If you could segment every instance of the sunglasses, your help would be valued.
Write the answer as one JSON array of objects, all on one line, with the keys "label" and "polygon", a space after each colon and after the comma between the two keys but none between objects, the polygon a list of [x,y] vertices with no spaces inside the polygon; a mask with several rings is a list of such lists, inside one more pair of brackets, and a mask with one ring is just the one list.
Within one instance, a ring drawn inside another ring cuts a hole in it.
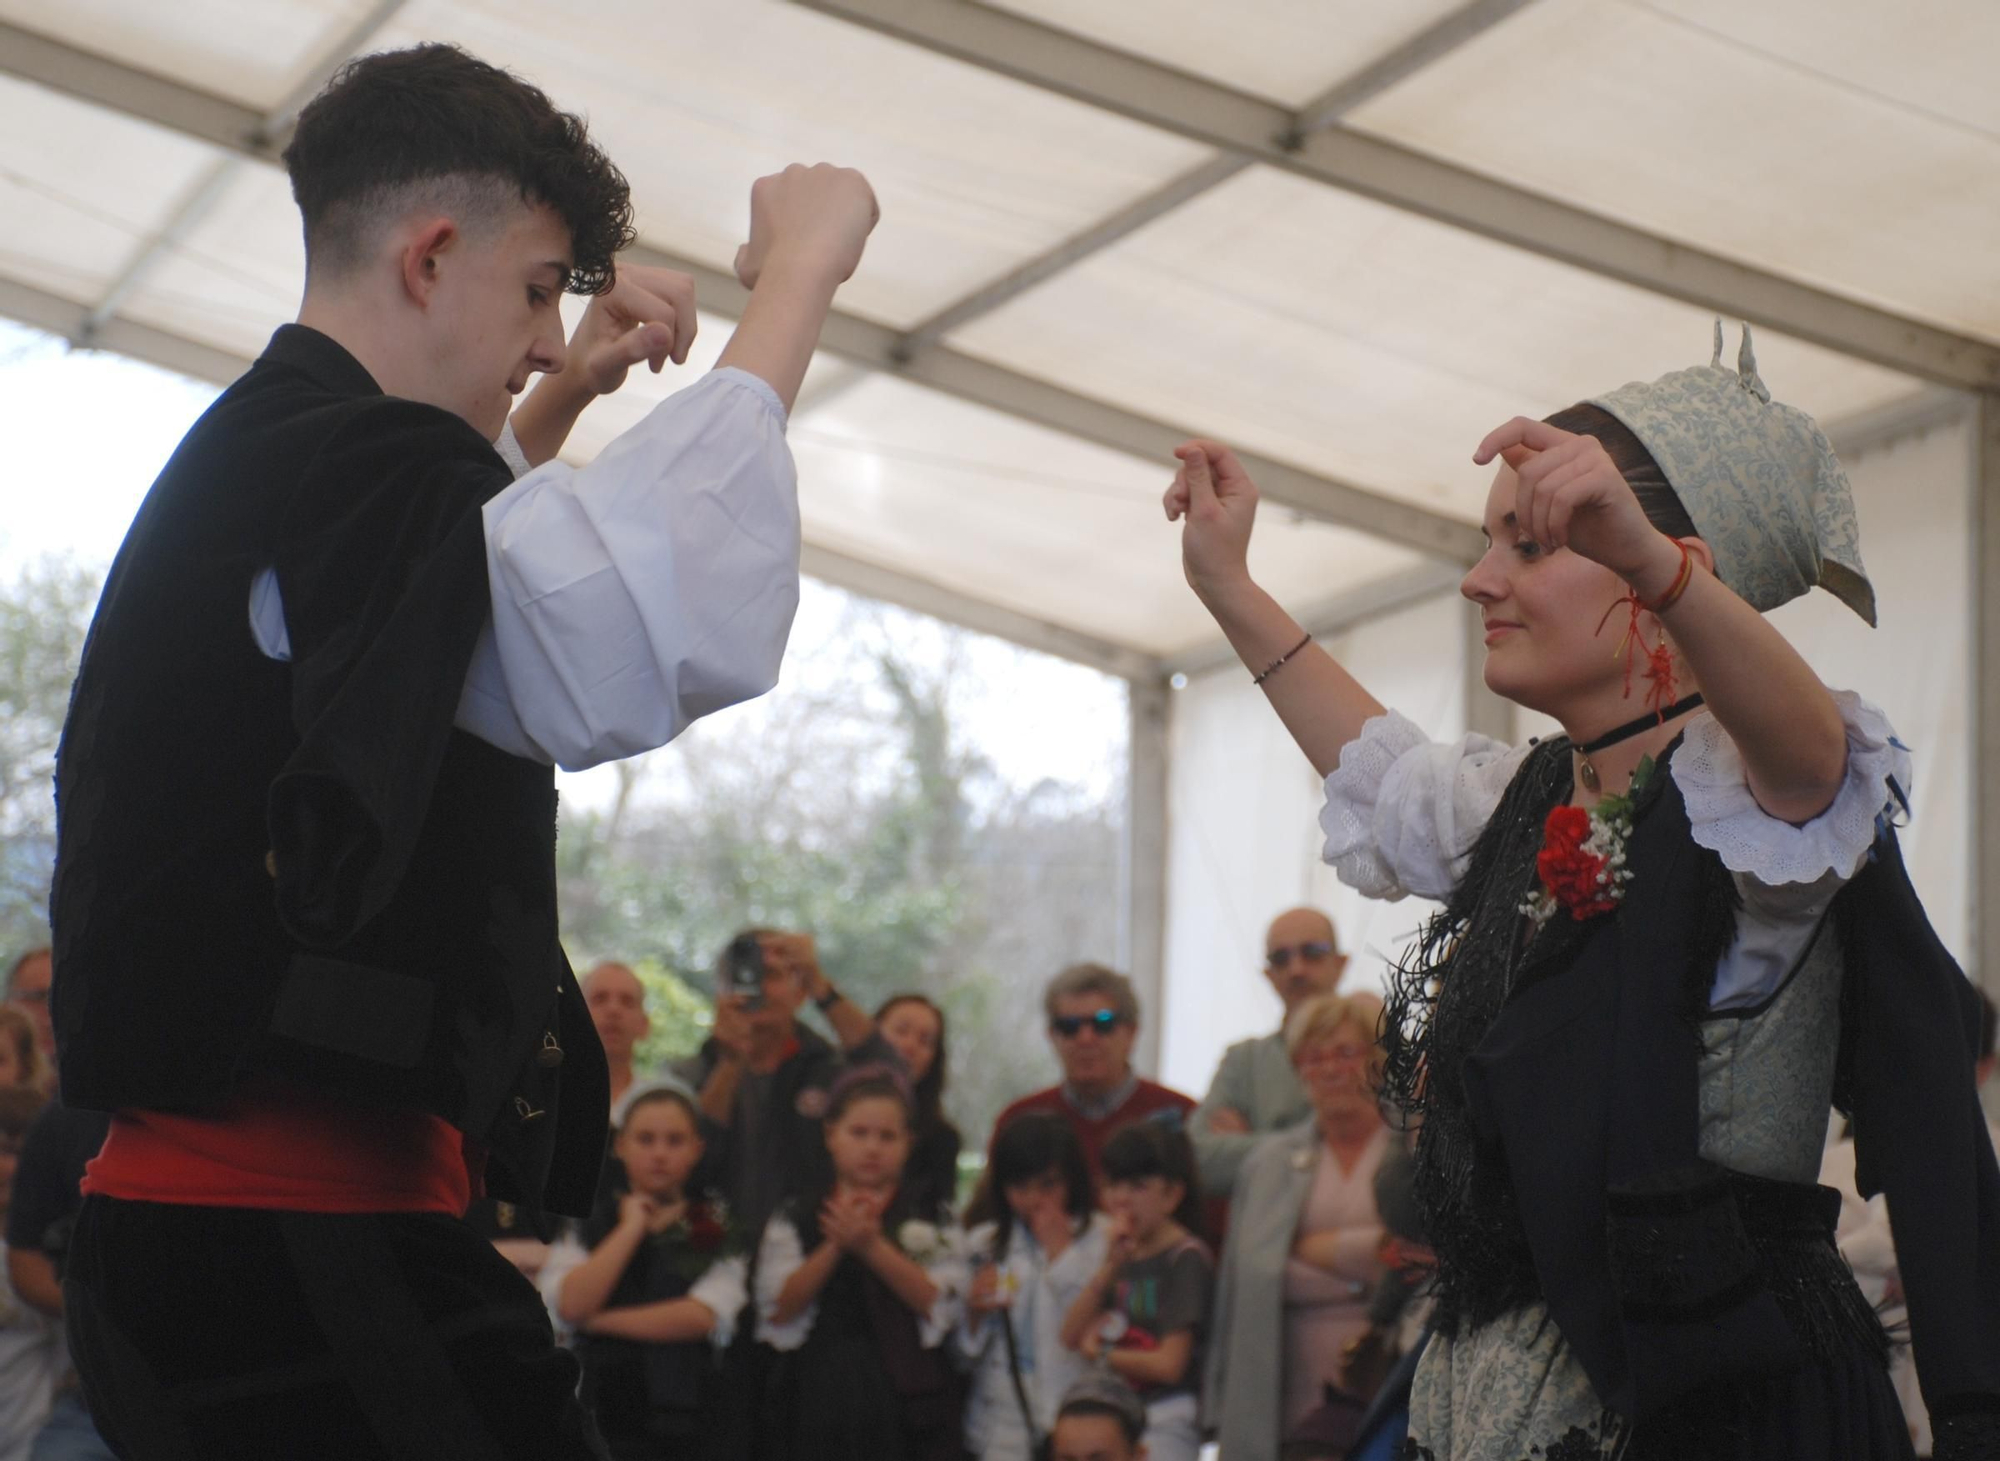
[{"label": "sunglasses", "polygon": [[1073,1039],[1085,1028],[1091,1029],[1100,1037],[1108,1037],[1123,1021],[1115,1011],[1104,1009],[1087,1016],[1055,1016],[1050,1018],[1049,1029],[1063,1039]]},{"label": "sunglasses", "polygon": [[1283,946],[1270,949],[1267,953],[1267,963],[1270,968],[1281,971],[1287,968],[1295,955],[1303,961],[1322,961],[1334,954],[1334,944],[1326,941],[1310,941],[1294,946]]}]

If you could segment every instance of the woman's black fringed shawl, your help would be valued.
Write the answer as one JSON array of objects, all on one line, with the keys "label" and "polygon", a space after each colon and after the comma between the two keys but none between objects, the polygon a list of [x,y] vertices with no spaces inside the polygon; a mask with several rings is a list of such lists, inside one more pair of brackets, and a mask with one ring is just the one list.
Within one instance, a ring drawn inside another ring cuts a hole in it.
[{"label": "woman's black fringed shawl", "polygon": [[[1644,1416],[1697,1389],[1796,1364],[1798,1342],[1757,1275],[1731,1189],[1699,1155],[1698,1036],[1716,966],[1735,935],[1736,893],[1718,857],[1696,845],[1666,758],[1638,798],[1627,863],[1634,876],[1618,911],[1578,925],[1561,914],[1525,944],[1522,914],[1548,813],[1572,793],[1570,745],[1557,738],[1530,752],[1474,848],[1465,874],[1393,980],[1387,1015],[1388,1097],[1420,1119],[1415,1190],[1439,1258],[1439,1324],[1447,1331],[1481,1325],[1529,1301],[1542,1300],[1606,1403],[1625,1416]],[[1972,1085],[1972,990],[1930,928],[1905,872],[1893,832],[1886,829],[1869,862],[1835,902],[1846,962],[1841,1104],[1854,1112],[1863,1189],[1886,1188],[1896,1209],[1904,1275],[1926,1399],[1947,1416],[2000,1410],[2000,1177]],[[1646,1253],[1702,1256],[1669,1273],[1646,1270]]]}]

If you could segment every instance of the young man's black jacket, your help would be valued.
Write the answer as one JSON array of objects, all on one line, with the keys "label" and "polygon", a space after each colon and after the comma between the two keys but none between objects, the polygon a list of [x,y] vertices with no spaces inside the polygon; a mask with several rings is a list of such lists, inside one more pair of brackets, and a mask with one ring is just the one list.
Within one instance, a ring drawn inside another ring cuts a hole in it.
[{"label": "young man's black jacket", "polygon": [[[201,1110],[260,1073],[444,1118],[490,1149],[489,1190],[533,1212],[588,1213],[607,1122],[609,1074],[556,932],[554,772],[454,729],[454,713],[489,602],[481,506],[511,479],[492,447],[455,414],[383,395],[363,367],[329,337],[290,325],[190,431],[150,491],[114,564],[87,643],[57,764],[59,851],[52,900],[56,974],[53,1006],[65,1100],[93,1109]],[[260,650],[248,616],[252,582],[266,566],[276,571],[293,658],[283,663]]]}]

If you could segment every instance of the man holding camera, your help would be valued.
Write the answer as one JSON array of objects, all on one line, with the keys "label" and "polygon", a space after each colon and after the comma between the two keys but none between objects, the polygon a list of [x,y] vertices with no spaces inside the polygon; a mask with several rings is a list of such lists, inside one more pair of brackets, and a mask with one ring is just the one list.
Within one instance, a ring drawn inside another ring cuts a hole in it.
[{"label": "man holding camera", "polygon": [[[828,1089],[847,1063],[896,1062],[866,1013],[838,992],[821,970],[811,935],[752,929],[734,939],[719,963],[715,1025],[701,1052],[676,1072],[699,1095],[714,1183],[748,1233],[759,1233],[800,1172],[809,1171],[825,1149],[821,1125]],[[823,1013],[840,1044],[838,1049],[796,1018],[808,999]]]}]

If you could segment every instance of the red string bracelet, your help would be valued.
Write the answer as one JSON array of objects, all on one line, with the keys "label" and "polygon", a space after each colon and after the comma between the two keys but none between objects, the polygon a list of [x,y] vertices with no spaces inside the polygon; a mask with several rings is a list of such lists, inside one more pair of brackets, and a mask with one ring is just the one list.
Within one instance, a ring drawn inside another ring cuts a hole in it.
[{"label": "red string bracelet", "polygon": [[1691,581],[1694,567],[1689,549],[1684,542],[1678,539],[1672,539],[1681,554],[1681,565],[1671,586],[1664,596],[1656,603],[1643,605],[1647,611],[1657,616],[1669,611],[1684,594]]}]

